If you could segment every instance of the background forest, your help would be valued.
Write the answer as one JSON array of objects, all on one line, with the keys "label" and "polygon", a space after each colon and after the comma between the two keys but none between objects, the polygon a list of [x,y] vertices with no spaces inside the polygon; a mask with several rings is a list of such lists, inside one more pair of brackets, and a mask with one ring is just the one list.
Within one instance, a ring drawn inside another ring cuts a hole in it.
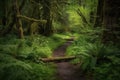
[{"label": "background forest", "polygon": [[[120,1],[118,0],[0,0],[0,80],[59,80],[55,77],[57,72],[56,68],[56,64],[52,63],[45,63],[40,60],[43,58],[51,58],[53,54],[53,51],[73,36],[74,40],[71,45],[67,48],[65,56],[76,56],[77,58],[71,61],[72,64],[78,67],[75,74],[79,74],[79,77],[84,76],[86,80],[120,80],[120,52]],[[83,80],[79,78],[78,80]]]}]

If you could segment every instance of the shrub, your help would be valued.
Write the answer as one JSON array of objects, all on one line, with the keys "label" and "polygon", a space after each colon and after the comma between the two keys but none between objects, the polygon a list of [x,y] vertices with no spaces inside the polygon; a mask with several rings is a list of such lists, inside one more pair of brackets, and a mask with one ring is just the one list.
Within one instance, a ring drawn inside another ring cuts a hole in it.
[{"label": "shrub", "polygon": [[55,71],[55,70],[51,64],[46,64],[42,63],[40,64],[30,63],[31,67],[32,65],[33,71],[33,79],[36,80],[54,80],[55,76],[54,78],[56,72]]},{"label": "shrub", "polygon": [[87,39],[85,38],[81,39],[78,39],[78,40],[74,42],[72,46],[68,48],[68,52],[66,53],[70,53],[67,55],[74,55],[78,57],[78,59],[73,61],[73,63],[77,63],[82,62],[81,66],[80,67],[83,71],[84,72],[91,74],[94,76],[95,80],[119,80],[120,78],[119,76],[120,72],[119,65],[120,67],[119,60],[120,62],[119,56],[120,58],[120,53],[119,48],[115,47],[117,46],[109,45],[105,45],[101,43],[98,41],[93,43],[90,39],[90,38]]},{"label": "shrub", "polygon": [[5,54],[0,54],[0,66],[1,64],[0,69],[0,80],[54,80],[55,69],[54,71],[53,67],[55,67],[51,65],[53,64],[45,64],[41,63],[37,64],[32,62],[25,61],[25,62],[18,60],[9,55]]},{"label": "shrub", "polygon": [[32,70],[32,67],[30,65],[18,60],[17,60],[10,56],[5,54],[0,54],[0,66],[1,64],[0,69],[0,80],[32,80],[31,75],[32,75],[32,71],[31,73]]}]

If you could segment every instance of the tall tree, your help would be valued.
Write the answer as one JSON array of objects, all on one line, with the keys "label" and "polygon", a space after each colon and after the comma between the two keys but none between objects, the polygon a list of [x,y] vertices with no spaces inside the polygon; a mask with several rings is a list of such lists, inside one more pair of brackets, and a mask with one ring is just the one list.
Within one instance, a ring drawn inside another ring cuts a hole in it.
[{"label": "tall tree", "polygon": [[97,9],[96,18],[94,27],[101,26],[102,26],[103,18],[103,10],[104,4],[104,0],[98,0]]},{"label": "tall tree", "polygon": [[24,38],[23,30],[22,26],[22,22],[20,18],[17,16],[20,15],[19,7],[18,4],[18,0],[15,0],[14,3],[14,14],[16,25],[17,28],[18,26],[18,32],[19,38],[22,38],[20,39]]},{"label": "tall tree", "polygon": [[52,8],[52,0],[43,0],[43,19],[47,20],[47,22],[45,26],[45,30],[44,35],[46,35],[47,36],[52,34],[53,33],[52,20],[53,19],[52,16],[52,10],[51,12]]},{"label": "tall tree", "polygon": [[119,6],[120,2],[119,0],[110,0],[112,1],[106,0],[98,0],[98,4],[97,8],[98,6],[97,15],[96,23],[95,27],[96,25],[103,26],[104,30],[105,29],[103,33],[103,42],[112,41],[116,43],[119,39],[120,35],[119,32],[120,28],[119,25],[119,21],[120,15],[119,17],[120,11],[120,4]]}]

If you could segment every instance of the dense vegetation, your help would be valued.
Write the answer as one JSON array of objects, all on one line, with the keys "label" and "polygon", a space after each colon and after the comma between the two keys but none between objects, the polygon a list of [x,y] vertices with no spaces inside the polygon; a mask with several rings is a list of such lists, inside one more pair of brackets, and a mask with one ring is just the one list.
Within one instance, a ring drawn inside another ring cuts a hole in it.
[{"label": "dense vegetation", "polygon": [[99,80],[118,80],[120,72],[120,67],[119,69],[120,63],[119,65],[120,57],[120,50],[119,52],[120,46],[118,45],[114,45],[111,43],[106,45],[102,43],[101,42],[96,35],[92,36],[89,34],[84,35],[86,34],[82,35],[80,35],[78,39],[74,41],[72,45],[67,49],[67,55],[74,55],[78,58],[72,61],[72,63],[76,65],[76,64],[78,65],[80,69],[78,71],[79,75],[80,73],[86,75],[88,76],[86,76],[88,80],[92,77],[94,78],[92,79]]},{"label": "dense vegetation", "polygon": [[120,63],[120,22],[120,1],[118,0],[1,0],[0,3],[1,7],[0,8],[0,66],[0,80],[56,80],[56,65],[53,63],[45,63],[41,61],[41,58],[48,58],[52,57],[54,50],[65,42],[68,38],[74,37],[75,39],[72,44],[67,50],[66,56],[74,56],[78,57],[70,62],[78,67],[78,71],[77,69],[76,74],[80,74],[85,76],[87,80],[120,80],[120,67],[119,69]]}]

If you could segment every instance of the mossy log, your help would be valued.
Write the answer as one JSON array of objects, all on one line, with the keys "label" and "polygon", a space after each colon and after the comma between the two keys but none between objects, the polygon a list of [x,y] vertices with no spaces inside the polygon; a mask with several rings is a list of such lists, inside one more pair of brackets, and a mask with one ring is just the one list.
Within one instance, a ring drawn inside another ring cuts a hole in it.
[{"label": "mossy log", "polygon": [[76,56],[70,56],[66,57],[57,57],[45,58],[40,58],[41,61],[46,62],[64,62],[72,60],[76,58]]},{"label": "mossy log", "polygon": [[22,15],[17,15],[17,17],[22,18],[29,21],[41,23],[39,24],[46,24],[47,22],[47,20],[40,20],[32,18]]}]

